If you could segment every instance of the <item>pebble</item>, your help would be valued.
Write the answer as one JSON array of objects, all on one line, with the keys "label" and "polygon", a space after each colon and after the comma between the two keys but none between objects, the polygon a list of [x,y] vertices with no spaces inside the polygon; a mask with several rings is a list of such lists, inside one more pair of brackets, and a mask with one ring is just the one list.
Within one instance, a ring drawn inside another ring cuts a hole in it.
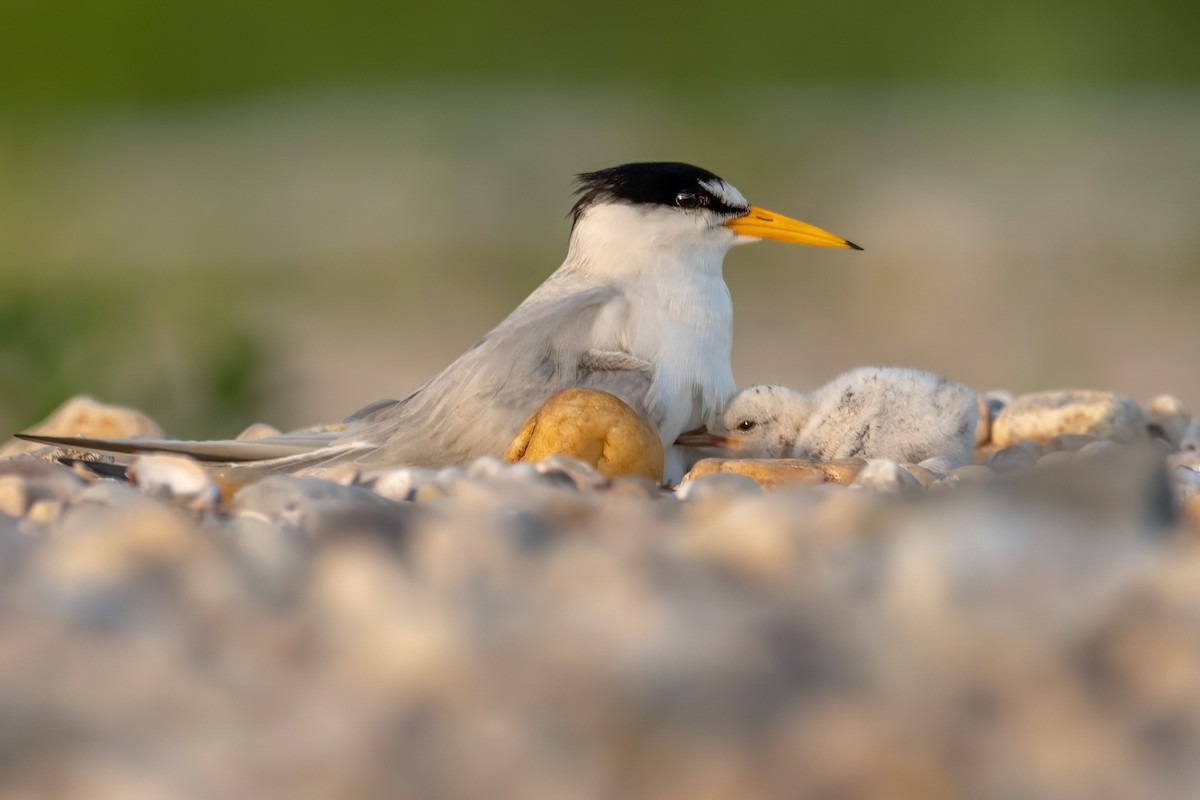
[{"label": "pebble", "polygon": [[657,431],[622,400],[606,392],[583,388],[571,388],[552,395],[524,424],[504,455],[506,461],[537,462],[553,454],[564,454],[580,459],[607,478],[625,475],[640,475],[656,481],[662,480],[665,461],[662,443]]},{"label": "pebble", "polygon": [[241,440],[251,440],[275,437],[283,435],[281,430],[266,423],[258,422],[250,425],[243,430],[237,435],[236,439]]},{"label": "pebble", "polygon": [[992,390],[985,393],[983,397],[988,409],[988,417],[993,420],[1003,408],[1013,401],[1014,395],[1011,391],[1005,390]]},{"label": "pebble", "polygon": [[[31,434],[51,436],[84,436],[98,438],[163,437],[164,433],[159,425],[147,415],[134,409],[102,403],[89,396],[80,395],[69,399],[42,421],[23,431]],[[14,439],[0,448],[0,460],[40,449],[44,446],[37,443]]]},{"label": "pebble", "polygon": [[409,467],[402,467],[376,473],[363,484],[381,496],[394,501],[413,501],[416,493],[421,487],[436,482],[437,471],[429,468]]},{"label": "pebble", "polygon": [[[561,457],[534,463],[476,462],[460,470],[390,470],[343,483],[275,474],[239,487],[228,507],[197,515],[148,490],[151,461],[143,463],[138,487],[26,458],[0,464],[0,493],[17,486],[22,519],[0,513],[0,661],[20,766],[4,778],[11,796],[216,797],[428,796],[433,797],[889,797],[939,800],[962,795],[1056,797],[1162,796],[1200,797],[1191,733],[1200,729],[1200,647],[1200,451],[1050,437],[1036,464],[1073,463],[992,480],[990,467],[946,461],[808,464],[820,485],[798,482],[769,493],[739,467],[694,477],[670,493],[646,476],[597,480],[591,468]],[[389,484],[402,501],[421,490],[440,499],[421,506],[382,497]],[[914,495],[921,477],[940,490]],[[1011,452],[1039,454],[1031,442]]]},{"label": "pebble", "polygon": [[1028,438],[1040,444],[1055,436],[1063,434],[1083,434],[1118,440],[1133,440],[1145,436],[1145,418],[1139,406],[1129,398],[1115,393],[1089,390],[1061,390],[1022,395],[1011,401],[996,415],[992,427],[991,441],[1000,448]]},{"label": "pebble", "polygon": [[1068,450],[1055,450],[1043,454],[1035,463],[1035,468],[1041,468],[1052,467],[1073,462],[1076,458],[1076,453]]},{"label": "pebble", "polygon": [[1200,419],[1193,420],[1189,423],[1180,439],[1179,449],[1183,451],[1200,451]]},{"label": "pebble", "polygon": [[1179,449],[1191,421],[1191,414],[1179,398],[1169,394],[1159,394],[1146,403],[1145,410],[1149,430],[1152,435],[1160,436],[1171,444],[1173,448]]},{"label": "pebble", "polygon": [[221,498],[221,492],[217,485],[195,459],[182,455],[154,454],[135,456],[126,471],[127,475],[140,490],[154,497],[182,505],[197,511],[214,509]]},{"label": "pebble", "polygon": [[1116,442],[1106,439],[1102,439],[1086,444],[1077,451],[1077,455],[1087,458],[1090,457],[1104,457],[1119,454],[1122,450],[1122,445]]},{"label": "pebble", "polygon": [[1077,452],[1087,445],[1100,440],[1098,437],[1084,434],[1061,434],[1049,438],[1045,443],[1044,448],[1047,452],[1058,451]]},{"label": "pebble", "polygon": [[471,462],[465,469],[465,474],[468,479],[474,480],[494,477],[504,472],[508,467],[508,463],[502,459],[495,456],[483,456]]},{"label": "pebble", "polygon": [[987,466],[997,472],[1010,472],[1032,468],[1041,455],[1038,445],[1030,440],[1023,440],[997,450],[992,453],[987,460]]},{"label": "pebble", "polygon": [[905,463],[900,465],[902,469],[914,477],[920,483],[922,487],[927,487],[939,480],[941,476],[916,464]]},{"label": "pebble", "polygon": [[313,537],[360,532],[394,533],[404,526],[407,518],[401,505],[361,486],[347,486],[318,478],[281,475],[271,475],[243,488],[234,496],[231,511],[234,516],[246,516],[263,520],[275,525]]},{"label": "pebble", "polygon": [[675,493],[679,500],[689,502],[720,500],[748,494],[761,494],[764,488],[760,483],[747,475],[734,472],[717,472],[704,474],[693,478],[688,478],[677,488]]},{"label": "pebble", "polygon": [[[577,488],[587,490],[597,490],[606,486],[610,481],[593,467],[579,459],[563,454],[555,453],[535,463],[534,468],[541,474],[557,472],[567,475]],[[644,476],[618,476],[629,478],[643,478],[650,480]]]},{"label": "pebble", "polygon": [[933,474],[939,478],[944,478],[953,470],[962,465],[952,459],[941,457],[936,457],[923,460],[918,462],[917,466]]},{"label": "pebble", "polygon": [[24,515],[28,502],[25,481],[20,475],[0,475],[0,513],[13,517],[20,517]]},{"label": "pebble", "polygon": [[864,468],[859,472],[851,486],[887,493],[897,493],[910,491],[923,488],[923,484],[915,477],[895,462],[887,459],[870,459]]},{"label": "pebble", "polygon": [[986,465],[965,465],[953,469],[948,475],[946,479],[951,480],[956,483],[961,482],[976,482],[989,480],[995,476],[995,471]]},{"label": "pebble", "polygon": [[847,460],[843,460],[836,466],[826,467],[822,464],[804,459],[751,459],[711,458],[698,461],[684,478],[684,483],[706,476],[724,473],[744,476],[769,489],[786,484],[820,484],[832,481],[841,482],[852,480],[857,471],[854,465]]}]

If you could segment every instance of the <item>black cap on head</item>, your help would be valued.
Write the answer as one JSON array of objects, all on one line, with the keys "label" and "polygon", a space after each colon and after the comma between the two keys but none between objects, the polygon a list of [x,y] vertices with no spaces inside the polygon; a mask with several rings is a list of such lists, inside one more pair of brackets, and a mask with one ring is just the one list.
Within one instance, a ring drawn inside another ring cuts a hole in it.
[{"label": "black cap on head", "polygon": [[575,222],[589,206],[605,202],[660,205],[682,208],[704,207],[718,213],[745,214],[746,207],[730,205],[726,199],[715,194],[703,184],[717,185],[724,182],[715,174],[702,168],[680,162],[641,162],[576,175],[577,192],[581,195],[571,211]]}]

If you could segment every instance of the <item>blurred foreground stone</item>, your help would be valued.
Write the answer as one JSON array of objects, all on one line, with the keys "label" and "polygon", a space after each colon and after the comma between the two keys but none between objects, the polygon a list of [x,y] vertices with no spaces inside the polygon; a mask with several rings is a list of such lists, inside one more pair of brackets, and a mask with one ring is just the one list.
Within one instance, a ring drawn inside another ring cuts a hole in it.
[{"label": "blurred foreground stone", "polygon": [[[41,422],[27,429],[26,433],[50,436],[82,436],[102,438],[152,437],[162,437],[164,433],[157,422],[141,411],[120,406],[101,403],[91,397],[81,395],[68,400]],[[0,459],[7,458],[43,448],[41,444],[12,439],[0,447]]]},{"label": "blurred foreground stone", "polygon": [[[25,456],[0,462],[0,701],[5,714],[0,795],[17,797],[544,798],[900,798],[1021,797],[1079,799],[1200,797],[1200,455],[1181,447],[1078,436],[1006,445],[989,466],[948,461],[714,465],[672,493],[643,478],[607,478],[588,464],[560,455],[534,463],[482,459],[464,468],[331,471],[327,476],[244,475],[215,481],[186,458],[140,456],[125,483]],[[771,467],[808,478],[768,481]]]}]

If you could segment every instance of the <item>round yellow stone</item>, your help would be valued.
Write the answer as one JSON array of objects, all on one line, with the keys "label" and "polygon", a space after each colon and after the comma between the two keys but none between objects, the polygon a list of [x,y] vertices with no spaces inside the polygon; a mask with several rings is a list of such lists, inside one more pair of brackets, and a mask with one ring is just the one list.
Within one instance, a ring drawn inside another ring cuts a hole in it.
[{"label": "round yellow stone", "polygon": [[642,476],[661,483],[664,466],[664,450],[657,431],[622,400],[609,393],[592,389],[576,387],[556,393],[528,418],[502,457],[508,461],[537,461],[556,453],[573,457],[593,466],[606,478],[630,475]]}]

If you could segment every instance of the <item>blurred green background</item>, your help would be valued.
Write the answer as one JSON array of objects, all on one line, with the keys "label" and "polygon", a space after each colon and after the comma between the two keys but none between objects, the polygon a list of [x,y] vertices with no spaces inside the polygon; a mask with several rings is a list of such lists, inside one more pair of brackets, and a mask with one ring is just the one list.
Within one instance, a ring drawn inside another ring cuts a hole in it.
[{"label": "blurred green background", "polygon": [[572,173],[633,160],[688,160],[717,171],[759,204],[827,228],[865,245],[863,254],[765,244],[733,251],[725,269],[736,302],[734,369],[740,383],[769,381],[810,388],[857,364],[890,363],[934,369],[984,389],[1077,386],[1120,390],[1142,399],[1165,390],[1200,404],[1194,325],[1200,285],[1200,4],[1179,2],[833,3],[566,4],[241,2],[7,2],[0,76],[0,430],[27,426],[74,392],[144,408],[178,436],[226,435],[259,418],[286,427],[338,419],[369,400],[406,393],[476,340],[558,264],[565,250]]}]

